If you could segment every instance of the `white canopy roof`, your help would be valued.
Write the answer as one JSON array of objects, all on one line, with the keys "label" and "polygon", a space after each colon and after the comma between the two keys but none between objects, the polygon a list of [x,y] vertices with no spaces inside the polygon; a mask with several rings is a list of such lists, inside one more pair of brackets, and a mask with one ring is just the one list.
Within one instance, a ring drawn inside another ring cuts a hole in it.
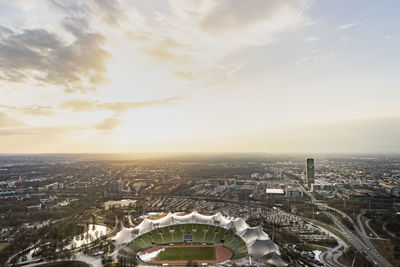
[{"label": "white canopy roof", "polygon": [[140,235],[153,230],[159,227],[165,227],[171,225],[192,223],[213,225],[227,229],[229,229],[239,236],[246,243],[249,255],[255,260],[262,260],[264,256],[266,256],[271,253],[275,253],[274,257],[270,258],[268,256],[270,262],[284,263],[279,256],[279,248],[270,238],[268,234],[264,232],[261,226],[255,227],[251,227],[241,218],[229,219],[220,213],[213,215],[203,215],[195,211],[189,214],[181,215],[169,212],[166,216],[157,220],[149,220],[146,216],[140,224],[133,228],[125,228],[120,232],[117,235],[116,241],[128,243],[127,238],[123,238],[122,235],[126,235],[130,237],[130,242],[134,237],[133,232],[137,232]]},{"label": "white canopy roof", "polygon": [[263,231],[261,226],[257,226],[259,227],[250,227],[243,231],[240,235],[245,242],[249,244],[256,240],[266,240],[270,239],[269,235]]},{"label": "white canopy roof", "polygon": [[229,226],[231,222],[231,220],[230,220],[225,217],[219,212],[213,216],[214,224],[219,225],[221,227],[225,228]]},{"label": "white canopy roof", "polygon": [[273,252],[275,252],[279,254],[279,247],[270,239],[266,240],[256,240],[253,242],[248,246],[249,252],[250,255],[257,258],[262,258],[263,256]]},{"label": "white canopy roof", "polygon": [[133,228],[128,228],[124,227],[111,239],[115,240],[115,245],[118,246],[125,243],[130,242],[134,237],[134,233]]},{"label": "white canopy roof", "polygon": [[287,266],[288,264],[282,260],[282,258],[276,253],[272,253],[272,255],[267,261],[267,263],[272,265],[275,266],[279,266],[279,267],[283,266]]},{"label": "white canopy roof", "polygon": [[241,218],[237,218],[237,219],[231,221],[231,224],[230,229],[231,229],[236,233],[238,234],[251,227]]}]

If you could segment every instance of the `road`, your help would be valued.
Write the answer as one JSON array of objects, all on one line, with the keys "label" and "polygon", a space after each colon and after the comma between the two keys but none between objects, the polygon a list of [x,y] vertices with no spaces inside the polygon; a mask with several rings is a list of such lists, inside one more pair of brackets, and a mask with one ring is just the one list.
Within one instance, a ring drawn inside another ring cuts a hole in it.
[{"label": "road", "polygon": [[361,233],[364,240],[366,239],[383,240],[387,240],[389,239],[382,238],[370,227],[369,223],[370,219],[367,220],[365,224],[366,224],[366,226],[370,231],[373,235],[372,237],[367,235],[364,225],[362,223],[361,218],[366,212],[366,210],[362,210],[360,214],[358,214],[357,219],[357,223]]},{"label": "road", "polygon": [[[333,215],[328,212],[324,213],[331,218],[342,233],[354,247],[358,251],[364,255],[368,261],[372,262],[376,266],[386,266],[391,267],[392,265],[384,258],[380,254],[375,248],[368,238],[364,239],[365,243],[363,242],[355,235]],[[358,228],[359,227],[354,227],[360,232],[360,236],[364,236]]]},{"label": "road", "polygon": [[359,236],[363,237],[363,242],[355,235],[340,221],[333,215],[327,211],[326,214],[331,217],[335,224],[346,237],[348,237],[348,241],[362,254],[365,255],[366,259],[372,263],[376,266],[386,266],[390,267],[394,265],[392,265],[376,250],[374,246],[369,239],[365,234],[365,232],[362,232],[358,226],[354,223],[353,219],[344,212],[335,208],[331,207],[324,203],[318,203],[313,194],[309,192],[301,185],[306,194],[311,198],[312,203],[317,205],[324,209],[332,210],[346,218],[353,224]]},{"label": "road", "polygon": [[28,251],[33,248],[42,241],[39,239],[36,243],[15,254],[10,257],[9,258],[6,263],[6,266],[11,266],[13,259],[18,256]]},{"label": "road", "polygon": [[309,223],[311,223],[316,227],[320,229],[321,232],[324,232],[331,236],[338,242],[337,246],[333,248],[328,248],[327,246],[327,250],[321,253],[319,258],[321,262],[328,266],[340,266],[342,267],[346,265],[342,265],[338,260],[338,256],[339,258],[344,252],[348,250],[348,246],[344,241],[334,234],[326,229],[322,227],[311,222]]}]

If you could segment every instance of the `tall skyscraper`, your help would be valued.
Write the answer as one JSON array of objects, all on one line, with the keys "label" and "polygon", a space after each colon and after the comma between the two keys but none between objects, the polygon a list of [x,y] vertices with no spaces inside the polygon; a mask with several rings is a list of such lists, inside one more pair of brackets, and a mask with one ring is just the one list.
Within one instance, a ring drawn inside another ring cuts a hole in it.
[{"label": "tall skyscraper", "polygon": [[314,183],[314,172],[315,174],[314,167],[314,159],[312,158],[307,158],[306,161],[306,182],[309,188],[311,188],[311,184]]},{"label": "tall skyscraper", "polygon": [[123,182],[121,181],[114,181],[116,182],[111,182],[110,185],[110,192],[115,193],[121,193],[123,189]]}]

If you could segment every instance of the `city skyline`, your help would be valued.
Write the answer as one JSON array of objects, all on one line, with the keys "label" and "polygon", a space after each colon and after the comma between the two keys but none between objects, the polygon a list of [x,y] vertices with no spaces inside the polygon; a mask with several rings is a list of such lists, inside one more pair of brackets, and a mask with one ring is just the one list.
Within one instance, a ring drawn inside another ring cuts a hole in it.
[{"label": "city skyline", "polygon": [[0,1],[0,153],[193,152],[340,153],[400,153],[400,86],[399,19],[400,4],[395,1],[350,1],[321,2],[304,0],[298,1],[161,1],[13,1]]}]

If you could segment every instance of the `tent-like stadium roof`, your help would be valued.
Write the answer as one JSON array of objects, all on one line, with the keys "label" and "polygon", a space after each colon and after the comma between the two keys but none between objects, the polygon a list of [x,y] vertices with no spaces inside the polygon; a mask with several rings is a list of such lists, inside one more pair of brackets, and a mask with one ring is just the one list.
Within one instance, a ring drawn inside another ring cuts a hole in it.
[{"label": "tent-like stadium roof", "polygon": [[270,238],[268,234],[263,231],[261,226],[257,226],[259,227],[250,227],[246,228],[243,232],[240,233],[241,238],[247,243],[245,244],[249,244],[256,240],[269,240]]},{"label": "tent-like stadium roof", "polygon": [[268,234],[264,232],[261,226],[255,227],[251,227],[241,218],[237,218],[231,219],[224,216],[220,213],[213,215],[203,215],[195,211],[189,214],[181,215],[170,212],[162,218],[155,220],[150,220],[145,217],[142,222],[133,228],[123,228],[114,238],[117,245],[127,243],[135,238],[135,232],[140,235],[158,228],[159,227],[165,227],[170,225],[194,223],[195,224],[209,224],[231,230],[237,235],[246,243],[250,259],[253,261],[259,261],[264,259],[273,253],[273,257],[268,260],[275,263],[278,266],[288,266],[280,257],[279,247],[271,240]]},{"label": "tent-like stadium roof", "polygon": [[253,241],[250,245],[248,245],[249,250],[249,254],[257,258],[261,258],[266,255],[273,252],[279,254],[279,247],[270,239],[266,240],[257,240]]},{"label": "tent-like stadium roof", "polygon": [[[275,266],[287,266],[287,265],[277,253],[272,253],[272,255],[267,261],[267,263],[272,265]],[[270,256],[269,254],[268,256]]]}]

